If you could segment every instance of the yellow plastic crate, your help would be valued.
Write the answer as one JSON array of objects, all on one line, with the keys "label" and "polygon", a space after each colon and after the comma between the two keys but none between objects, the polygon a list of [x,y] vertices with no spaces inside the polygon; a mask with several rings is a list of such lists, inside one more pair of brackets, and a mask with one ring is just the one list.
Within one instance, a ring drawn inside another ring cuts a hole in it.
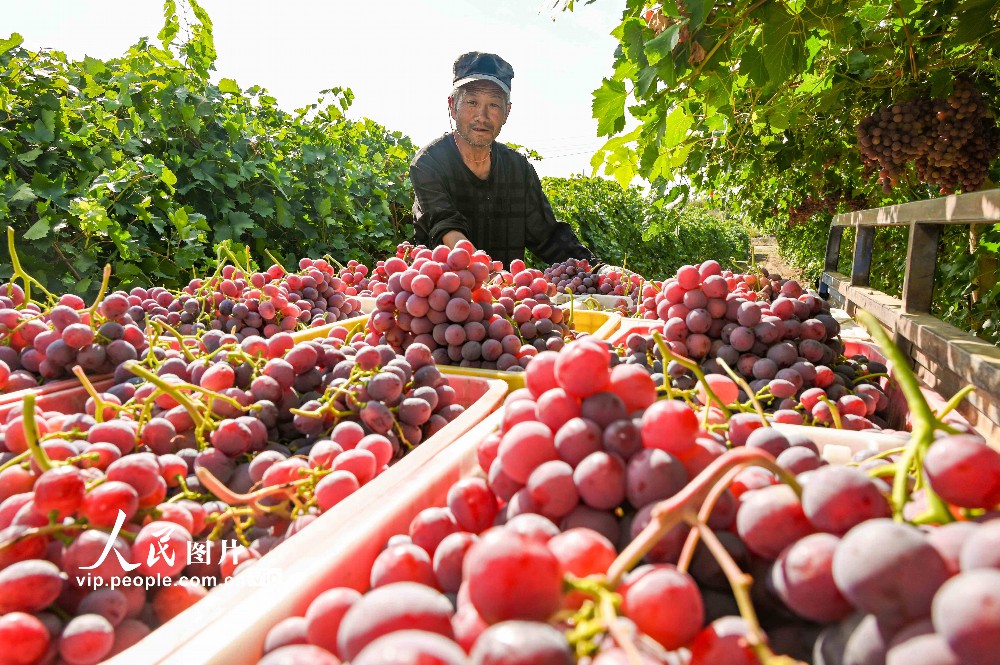
[{"label": "yellow plastic crate", "polygon": [[523,371],[519,372],[505,371],[466,367],[450,365],[438,365],[438,369],[445,375],[449,375],[501,380],[507,383],[510,391],[525,387],[525,376]]},{"label": "yellow plastic crate", "polygon": [[618,296],[602,294],[578,294],[572,295],[563,293],[556,295],[552,301],[561,306],[573,301],[578,309],[591,309],[601,311],[615,311],[622,301],[631,306],[635,306],[635,299],[629,296]]},{"label": "yellow plastic crate", "polygon": [[336,328],[345,328],[349,332],[355,328],[359,331],[363,331],[370,315],[368,313],[321,326],[313,327],[291,333],[292,338],[297,342],[325,338],[329,336],[330,331]]},{"label": "yellow plastic crate", "polygon": [[[622,320],[621,315],[615,312],[581,309],[574,307],[572,315],[572,329],[577,331],[586,332],[598,339],[606,340],[620,327]],[[569,316],[568,306],[562,306]]]}]

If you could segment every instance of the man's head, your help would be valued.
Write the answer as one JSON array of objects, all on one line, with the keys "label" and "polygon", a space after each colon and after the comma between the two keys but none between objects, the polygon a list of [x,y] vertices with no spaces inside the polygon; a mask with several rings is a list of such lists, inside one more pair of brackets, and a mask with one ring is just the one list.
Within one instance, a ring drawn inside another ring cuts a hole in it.
[{"label": "man's head", "polygon": [[511,81],[514,69],[508,63],[497,55],[477,52],[471,52],[459,56],[454,63],[453,74],[454,89],[449,101],[450,114],[456,123],[456,131],[470,144],[479,147],[488,146],[498,135],[509,114]]},{"label": "man's head", "polygon": [[453,88],[458,89],[465,85],[474,81],[489,81],[501,88],[509,101],[512,79],[514,75],[511,65],[498,55],[473,51],[459,56],[455,61],[453,67]]}]

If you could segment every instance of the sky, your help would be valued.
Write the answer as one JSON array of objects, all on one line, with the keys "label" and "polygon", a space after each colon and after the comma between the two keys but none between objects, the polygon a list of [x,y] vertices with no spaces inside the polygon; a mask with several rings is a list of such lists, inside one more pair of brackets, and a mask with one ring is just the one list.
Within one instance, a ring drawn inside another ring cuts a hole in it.
[{"label": "sky", "polygon": [[[574,12],[553,12],[553,0],[324,0],[199,0],[211,18],[218,57],[214,78],[234,78],[242,88],[260,84],[288,111],[316,101],[323,88],[350,87],[356,96],[348,117],[368,117],[393,130],[405,133],[420,147],[448,130],[447,97],[451,90],[452,63],[459,54],[474,50],[497,53],[512,64],[515,73],[512,85],[512,112],[498,140],[525,145],[545,157],[534,164],[540,176],[591,175],[590,157],[605,141],[597,136],[591,108],[592,93],[611,72],[617,40],[609,35],[620,21],[625,0],[600,0],[588,6],[578,2]],[[21,33],[28,49],[54,48],[74,58],[119,56],[144,35],[154,40],[163,23],[162,2],[153,0],[0,0],[0,36]]]}]

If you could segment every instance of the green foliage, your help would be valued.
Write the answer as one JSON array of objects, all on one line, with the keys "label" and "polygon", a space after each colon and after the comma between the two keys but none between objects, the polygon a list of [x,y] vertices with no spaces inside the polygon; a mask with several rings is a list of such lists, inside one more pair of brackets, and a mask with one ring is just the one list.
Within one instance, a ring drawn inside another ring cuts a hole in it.
[{"label": "green foliage", "polygon": [[[23,267],[53,290],[93,292],[103,263],[114,263],[116,284],[180,286],[213,262],[212,245],[225,240],[247,245],[258,262],[267,265],[265,249],[292,266],[303,256],[370,261],[391,252],[399,240],[410,235],[409,217],[412,197],[407,168],[415,149],[407,138],[369,120],[351,121],[343,117],[354,96],[348,89],[325,90],[317,102],[290,114],[278,108],[276,100],[256,85],[243,91],[234,80],[208,81],[216,59],[210,19],[195,1],[188,0],[198,23],[188,28],[189,38],[177,44],[180,25],[173,0],[167,0],[160,47],[143,39],[119,59],[71,61],[59,51],[31,52],[21,47],[18,34],[0,42],[0,220],[16,228]],[[11,275],[9,256],[1,254],[0,277]]]},{"label": "green foliage", "polygon": [[706,207],[692,204],[681,212],[665,210],[635,186],[624,189],[614,182],[603,178],[575,176],[571,178],[543,178],[542,185],[551,203],[557,218],[571,224],[583,242],[607,263],[624,266],[650,279],[662,279],[674,273],[680,266],[714,258],[727,266],[749,260],[750,236],[743,226]]},{"label": "green foliage", "polygon": [[[866,195],[873,206],[884,202],[877,184],[864,178],[853,129],[859,120],[883,105],[918,94],[946,95],[957,76],[970,77],[989,99],[998,93],[1000,42],[997,18],[1000,2],[981,0],[931,0],[900,3],[874,0],[829,0],[789,3],[776,0],[740,0],[728,3],[626,0],[622,21],[613,34],[619,39],[612,73],[594,93],[593,111],[601,134],[611,137],[593,161],[621,181],[635,174],[645,177],[668,199],[683,198],[713,189],[735,200],[756,219],[799,202],[805,193],[839,192],[848,197]],[[912,181],[901,187],[894,200],[924,197],[929,191]]]},{"label": "green foliage", "polygon": [[[800,3],[777,0],[737,0],[733,2],[625,0],[621,23],[613,33],[619,40],[611,73],[594,92],[593,110],[600,134],[609,138],[591,163],[625,184],[635,176],[645,177],[664,201],[683,201],[714,192],[723,210],[777,236],[786,259],[814,275],[821,268],[830,213],[852,208],[871,208],[938,195],[911,171],[888,196],[865,169],[857,149],[855,127],[861,119],[894,102],[918,96],[945,97],[959,78],[974,82],[987,100],[997,100],[1000,86],[1000,0],[821,0]],[[936,291],[935,311],[956,324],[980,321],[1000,303],[996,293],[988,293],[971,309],[967,292],[973,276],[967,233],[949,232],[941,253],[938,272],[951,278]],[[877,246],[872,265],[886,268],[886,287],[891,293],[903,277],[897,259],[906,246],[897,239]],[[814,224],[787,226],[790,211],[797,210],[807,196],[839,203]],[[977,332],[997,340],[995,320],[987,318]],[[1000,243],[985,241],[975,251],[996,255]],[[995,183],[1000,172],[995,161],[989,176]],[[573,9],[571,0],[557,0],[564,8]]]}]

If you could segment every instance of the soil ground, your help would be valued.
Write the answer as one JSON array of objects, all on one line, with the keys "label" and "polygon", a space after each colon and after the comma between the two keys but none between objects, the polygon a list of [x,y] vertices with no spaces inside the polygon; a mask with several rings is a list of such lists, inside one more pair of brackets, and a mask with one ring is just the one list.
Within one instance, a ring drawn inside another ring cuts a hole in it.
[{"label": "soil ground", "polygon": [[798,279],[802,277],[800,271],[784,261],[780,255],[776,238],[772,236],[759,236],[751,239],[751,249],[757,264],[767,269],[769,274],[777,274],[784,278],[793,279]]}]

